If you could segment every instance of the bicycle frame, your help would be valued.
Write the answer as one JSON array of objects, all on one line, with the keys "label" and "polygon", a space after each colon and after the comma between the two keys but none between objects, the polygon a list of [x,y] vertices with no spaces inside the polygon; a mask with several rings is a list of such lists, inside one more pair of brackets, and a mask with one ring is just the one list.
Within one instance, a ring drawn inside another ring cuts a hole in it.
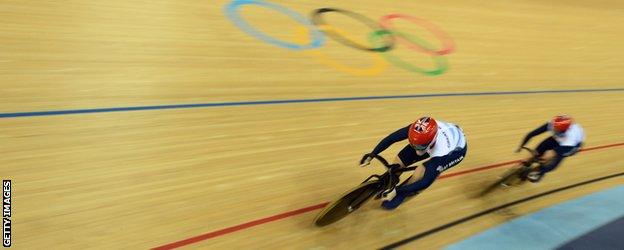
[{"label": "bicycle frame", "polygon": [[365,179],[362,183],[364,183],[374,178],[380,181],[380,187],[376,195],[376,199],[380,198],[381,192],[387,190],[394,188],[398,183],[400,181],[399,176],[404,172],[408,171],[412,171],[416,169],[416,167],[409,167],[401,168],[399,164],[389,164],[387,160],[380,155],[372,154],[367,155],[381,162],[387,170],[384,174],[380,175],[374,174]]},{"label": "bicycle frame", "polygon": [[386,167],[386,172],[382,174],[374,174],[365,179],[361,184],[345,193],[339,198],[327,205],[319,214],[315,219],[315,224],[318,226],[324,226],[330,224],[343,218],[352,212],[356,210],[371,198],[380,199],[384,191],[392,190],[399,182],[401,173],[408,171],[415,170],[417,167],[408,167],[402,168],[397,164],[389,164],[383,157],[378,155],[368,154],[368,156],[381,162]]}]

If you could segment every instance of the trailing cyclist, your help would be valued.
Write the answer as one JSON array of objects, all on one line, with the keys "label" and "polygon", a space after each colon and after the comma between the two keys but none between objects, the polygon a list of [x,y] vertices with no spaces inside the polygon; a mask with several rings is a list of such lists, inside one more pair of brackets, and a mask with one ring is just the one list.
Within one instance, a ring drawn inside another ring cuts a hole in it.
[{"label": "trailing cyclist", "polygon": [[553,134],[541,142],[536,148],[537,156],[544,162],[537,168],[526,174],[526,179],[532,182],[539,182],[544,175],[558,167],[562,160],[577,153],[582,147],[585,139],[585,135],[582,127],[577,123],[569,115],[558,115],[548,122],[539,127],[528,134],[526,136],[516,151],[519,152],[524,145],[532,138],[545,132],[549,131]]}]

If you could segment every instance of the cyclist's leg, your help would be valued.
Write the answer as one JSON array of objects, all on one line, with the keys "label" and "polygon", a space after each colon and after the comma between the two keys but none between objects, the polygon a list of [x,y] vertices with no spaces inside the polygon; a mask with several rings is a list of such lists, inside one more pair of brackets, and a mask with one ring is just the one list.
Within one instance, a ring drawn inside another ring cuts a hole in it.
[{"label": "cyclist's leg", "polygon": [[[427,162],[421,167],[422,173],[415,173],[409,181],[403,183],[398,189],[397,195],[394,199],[382,203],[382,206],[386,209],[393,209],[397,207],[402,203],[407,200],[406,198],[415,196],[421,191],[427,188],[436,180],[440,173],[460,163],[463,159],[467,151],[467,147],[466,147],[452,151],[449,155],[442,157],[437,157]],[[414,175],[419,174],[418,177]]]},{"label": "cyclist's leg", "polygon": [[532,182],[539,182],[546,173],[552,171],[560,165],[564,158],[576,154],[582,146],[582,142],[575,146],[560,146],[551,136],[549,141],[543,144],[545,145],[540,144],[541,148],[539,147],[541,151],[543,161],[540,163],[539,167],[533,170],[527,174],[527,179]]},{"label": "cyclist's leg", "polygon": [[[423,160],[428,158],[428,154],[420,155],[416,154],[415,150],[408,145],[406,145],[399,153],[395,159],[395,163],[401,164],[401,167],[406,167],[412,165],[412,164]],[[424,174],[424,169],[421,167],[417,167],[413,174],[409,177],[407,181],[412,183],[422,178]]]},{"label": "cyclist's leg", "polygon": [[[412,183],[404,183],[396,188],[396,195],[393,199],[386,201],[382,202],[382,206],[384,209],[391,210],[396,208],[410,197],[414,197],[415,196],[428,187],[432,184],[439,174],[439,173],[435,168],[423,166],[419,168],[424,170],[419,180],[415,181]],[[413,190],[405,188],[417,186],[420,187]],[[412,175],[412,179],[418,178]]]},{"label": "cyclist's leg", "polygon": [[[566,156],[562,156],[555,153],[554,155],[548,162],[542,163],[536,168],[531,170],[527,175],[527,179],[531,182],[536,183],[538,182],[544,177],[545,173],[551,171],[561,164],[561,163],[565,157]],[[553,152],[555,151],[553,150],[549,150]]]},{"label": "cyclist's leg", "polygon": [[549,161],[547,161],[540,165],[539,169],[536,170],[537,173],[531,173],[536,176],[530,180],[533,182],[538,182],[546,173],[554,170],[560,165],[564,158],[571,156],[575,154],[579,151],[582,146],[582,142],[574,146],[558,146],[552,150],[550,150],[546,153],[550,153],[551,156]]},{"label": "cyclist's leg", "polygon": [[[426,159],[429,154],[421,155],[416,154],[415,150],[408,145],[406,145],[399,153],[394,162],[399,164],[403,167],[409,166],[416,162]],[[409,197],[414,195],[418,193],[397,193],[395,197],[391,200],[382,202],[382,207],[387,209],[391,209],[395,208],[401,203],[408,197]],[[424,167],[417,167],[410,177],[401,183],[398,187],[411,183],[415,182],[423,178],[425,172]],[[389,206],[389,204],[394,204],[398,204],[395,206]]]},{"label": "cyclist's leg", "polygon": [[[467,145],[462,148],[458,148],[450,152],[448,155],[440,157],[433,157],[428,161],[424,163],[422,167],[416,168],[421,171],[412,176],[414,177],[407,182],[402,184],[406,186],[414,184],[420,181],[425,177],[435,177],[432,181],[440,174],[445,171],[457,165],[462,162],[467,152]],[[435,176],[431,174],[435,172]]]},{"label": "cyclist's leg", "polygon": [[429,155],[424,155],[420,156],[416,154],[415,150],[408,145],[406,145],[398,154],[395,159],[395,163],[399,163],[403,167],[405,167],[422,160],[427,158],[428,156]]},{"label": "cyclist's leg", "polygon": [[[559,144],[552,136],[545,139],[539,143],[535,150],[536,151],[539,165],[543,162],[551,161],[556,155],[554,150]],[[521,174],[521,179],[526,180],[531,173],[532,179],[536,179],[535,173],[532,173],[533,169],[532,164],[535,163],[533,156],[532,156],[523,161],[527,168]]]},{"label": "cyclist's leg", "polygon": [[558,142],[551,136],[542,141],[536,148],[537,156],[546,162],[551,160],[557,155],[554,151],[555,148],[559,146]]}]

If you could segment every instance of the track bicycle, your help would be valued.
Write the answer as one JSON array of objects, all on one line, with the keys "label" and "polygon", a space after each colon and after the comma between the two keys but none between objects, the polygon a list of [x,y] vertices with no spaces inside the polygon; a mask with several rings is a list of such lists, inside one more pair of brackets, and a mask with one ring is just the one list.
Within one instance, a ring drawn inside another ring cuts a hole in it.
[{"label": "track bicycle", "polygon": [[538,167],[532,167],[535,163],[539,168],[544,162],[538,155],[536,151],[530,148],[524,147],[520,148],[528,152],[533,156],[527,161],[523,161],[503,174],[498,181],[490,185],[479,194],[482,196],[488,194],[494,190],[498,187],[502,186],[506,187],[522,183],[527,180],[527,175],[533,170]]},{"label": "track bicycle", "polygon": [[392,190],[400,182],[400,176],[403,172],[415,170],[417,166],[401,168],[399,164],[390,164],[381,156],[373,154],[367,154],[367,155],[380,162],[385,166],[386,172],[380,175],[374,174],[365,179],[361,184],[346,192],[339,198],[327,205],[317,216],[314,221],[316,225],[320,227],[328,225],[337,221],[345,217],[359,208],[372,198],[379,199],[388,192]]}]

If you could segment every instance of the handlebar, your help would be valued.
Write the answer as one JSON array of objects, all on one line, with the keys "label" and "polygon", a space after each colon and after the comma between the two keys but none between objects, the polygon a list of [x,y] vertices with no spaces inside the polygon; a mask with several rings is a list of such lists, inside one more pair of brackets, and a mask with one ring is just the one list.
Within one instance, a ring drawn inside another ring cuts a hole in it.
[{"label": "handlebar", "polygon": [[415,170],[416,168],[415,166],[413,167],[400,168],[400,164],[391,164],[383,157],[379,155],[371,153],[366,154],[366,155],[375,159],[381,162],[388,171],[392,173],[399,173],[407,171]]},{"label": "handlebar", "polygon": [[379,155],[374,154],[370,153],[369,154],[365,154],[368,156],[378,160],[379,161],[387,168],[391,168],[391,166],[386,159]]},{"label": "handlebar", "polygon": [[381,156],[374,154],[370,153],[365,155],[366,156],[371,157],[377,160],[383,164],[387,171],[381,175],[373,175],[363,181],[365,182],[372,178],[376,178],[381,181],[381,189],[379,193],[377,194],[375,198],[378,199],[382,196],[382,191],[388,191],[397,186],[400,180],[399,178],[400,174],[407,171],[411,171],[416,169],[416,166],[410,167],[401,168],[399,164],[389,164],[387,160]]}]

